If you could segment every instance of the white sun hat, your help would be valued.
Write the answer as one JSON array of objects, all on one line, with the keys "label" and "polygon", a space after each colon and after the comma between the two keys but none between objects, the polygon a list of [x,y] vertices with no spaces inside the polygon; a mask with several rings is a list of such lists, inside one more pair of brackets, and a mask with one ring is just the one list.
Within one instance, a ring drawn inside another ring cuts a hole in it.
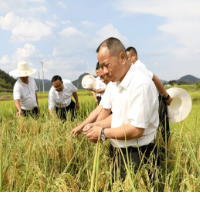
[{"label": "white sun hat", "polygon": [[179,122],[185,119],[189,114],[191,110],[192,106],[192,101],[189,93],[185,90],[181,88],[171,88],[167,90],[167,92],[173,99],[170,105],[169,107],[168,105],[168,113],[169,121],[173,123]]},{"label": "white sun hat", "polygon": [[19,62],[18,64],[18,68],[16,70],[12,70],[9,74],[12,76],[17,77],[24,77],[29,76],[35,73],[37,70],[32,68],[29,68],[27,62]]},{"label": "white sun hat", "polygon": [[90,87],[93,87],[91,88],[96,89],[96,80],[94,76],[90,75],[85,75],[82,79],[82,87],[86,89]]}]

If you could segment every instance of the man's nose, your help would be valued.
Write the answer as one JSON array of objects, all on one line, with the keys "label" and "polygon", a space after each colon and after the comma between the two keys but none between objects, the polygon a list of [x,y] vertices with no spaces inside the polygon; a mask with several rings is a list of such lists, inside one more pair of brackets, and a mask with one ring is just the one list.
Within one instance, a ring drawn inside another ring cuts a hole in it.
[{"label": "man's nose", "polygon": [[108,73],[108,69],[105,67],[104,66],[103,70],[105,74]]}]

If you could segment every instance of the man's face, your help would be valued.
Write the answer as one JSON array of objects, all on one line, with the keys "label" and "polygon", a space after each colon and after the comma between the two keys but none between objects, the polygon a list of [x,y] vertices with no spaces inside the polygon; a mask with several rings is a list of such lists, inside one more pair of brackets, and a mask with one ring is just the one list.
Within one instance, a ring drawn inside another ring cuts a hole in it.
[{"label": "man's face", "polygon": [[96,75],[98,78],[99,74],[99,70],[96,70]]},{"label": "man's face", "polygon": [[99,76],[102,81],[107,85],[110,81],[110,76],[109,78],[108,73],[104,73],[104,71],[105,70],[101,69],[99,71]]},{"label": "man's face", "polygon": [[126,51],[128,59],[128,61],[134,64],[137,60],[137,58],[136,54],[132,51]]},{"label": "man's face", "polygon": [[63,82],[59,80],[52,82],[52,84],[56,90],[57,92],[61,92],[63,89]]},{"label": "man's face", "polygon": [[109,55],[109,49],[108,51],[107,47],[101,47],[97,56],[100,66],[103,70],[106,75],[110,80],[114,82],[119,81],[120,73],[121,70],[120,69],[121,65],[120,56],[115,56]]},{"label": "man's face", "polygon": [[20,78],[23,83],[27,83],[28,81],[29,76],[25,76],[27,77],[20,77]]}]

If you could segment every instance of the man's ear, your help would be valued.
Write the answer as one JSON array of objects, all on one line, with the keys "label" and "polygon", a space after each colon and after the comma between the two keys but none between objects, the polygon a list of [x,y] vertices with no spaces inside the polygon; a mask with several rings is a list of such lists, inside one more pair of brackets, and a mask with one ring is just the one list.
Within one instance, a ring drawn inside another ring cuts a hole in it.
[{"label": "man's ear", "polygon": [[122,52],[119,54],[120,58],[121,59],[123,64],[127,61],[127,57],[125,53],[123,52]]}]

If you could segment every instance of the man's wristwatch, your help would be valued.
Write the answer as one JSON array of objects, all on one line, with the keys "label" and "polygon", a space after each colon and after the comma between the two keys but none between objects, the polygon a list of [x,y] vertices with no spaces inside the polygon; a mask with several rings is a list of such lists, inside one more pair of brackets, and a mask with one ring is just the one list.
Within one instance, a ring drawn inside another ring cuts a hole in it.
[{"label": "man's wristwatch", "polygon": [[165,100],[167,100],[171,97],[170,96],[168,93],[166,97],[163,96],[164,101]]},{"label": "man's wristwatch", "polygon": [[102,141],[108,140],[107,139],[104,134],[104,132],[105,128],[102,128],[100,137]]}]

